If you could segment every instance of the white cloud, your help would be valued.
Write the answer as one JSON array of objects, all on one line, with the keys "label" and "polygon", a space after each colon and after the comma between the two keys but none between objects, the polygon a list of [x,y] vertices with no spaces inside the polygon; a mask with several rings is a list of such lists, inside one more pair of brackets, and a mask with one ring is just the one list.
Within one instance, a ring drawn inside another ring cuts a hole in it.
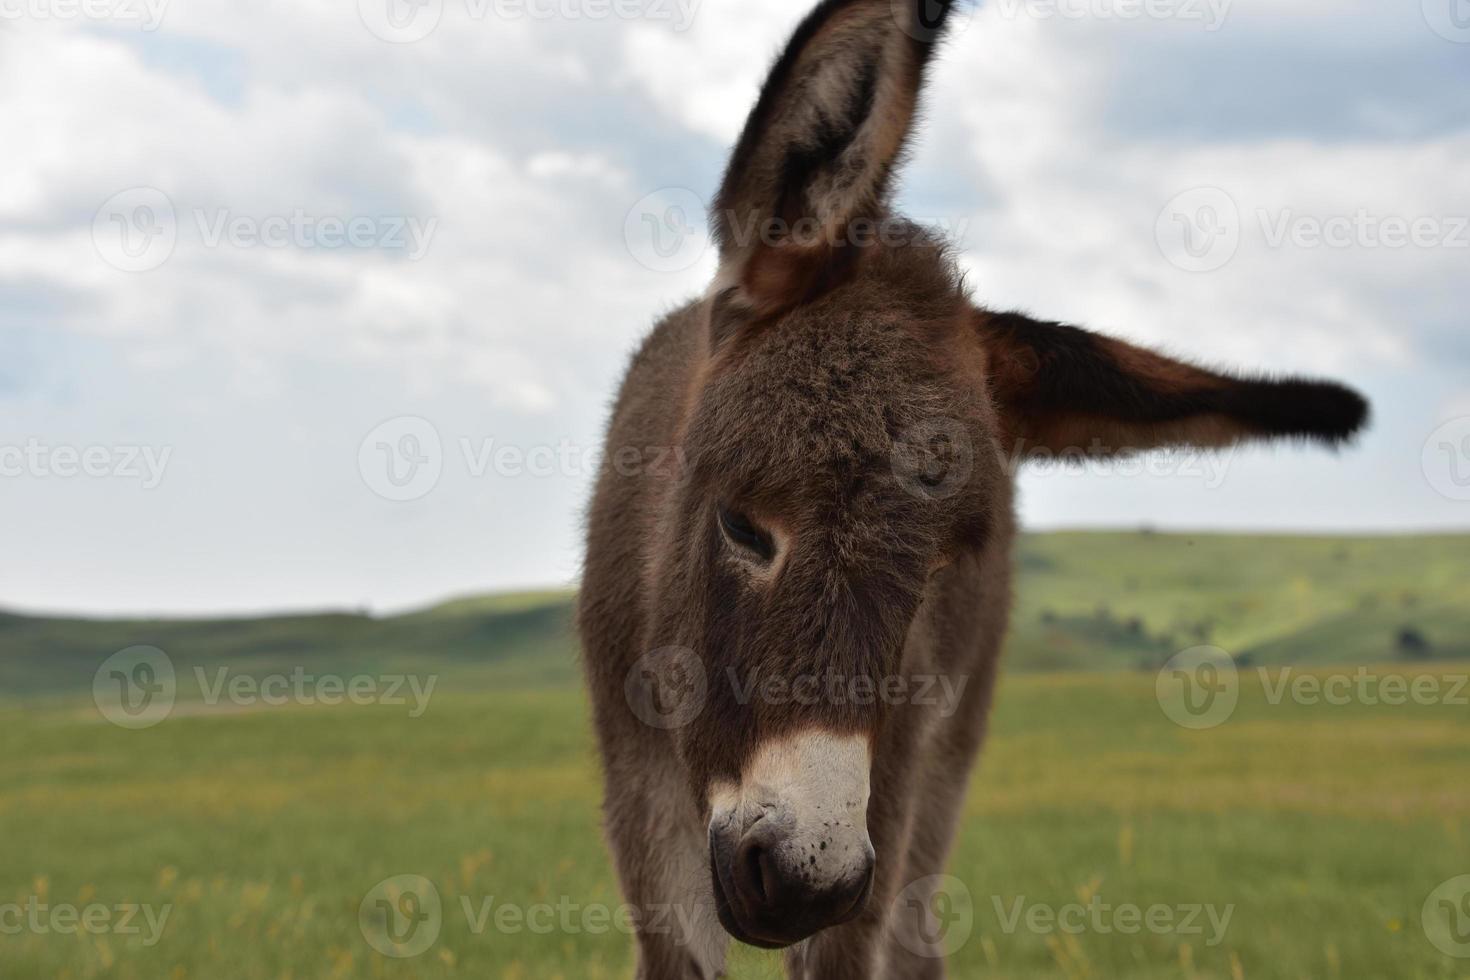
[{"label": "white cloud", "polygon": [[[771,61],[807,5],[780,0],[701,6],[687,32],[659,22],[472,18],[469,5],[449,1],[439,28],[417,44],[385,44],[364,27],[355,4],[175,0],[156,34],[90,24],[7,22],[0,32],[0,114],[14,133],[0,164],[0,348],[16,329],[30,369],[6,374],[11,409],[0,435],[148,439],[176,446],[176,482],[141,502],[107,487],[10,486],[11,502],[37,516],[19,546],[36,555],[23,574],[0,568],[0,603],[157,608],[376,600],[392,603],[480,585],[554,580],[575,574],[581,475],[542,484],[449,483],[426,507],[381,511],[348,463],[363,432],[394,414],[428,414],[451,436],[594,442],[625,355],[658,314],[704,288],[713,257],[668,274],[643,267],[624,238],[630,207],[659,184],[682,183],[705,196]],[[982,6],[939,64],[904,199],[913,213],[965,228],[965,261],[979,300],[1087,323],[1214,361],[1348,375],[1394,394],[1385,414],[1404,442],[1463,391],[1463,383],[1415,390],[1403,380],[1462,346],[1466,250],[1271,247],[1259,218],[1470,215],[1470,130],[1429,127],[1426,103],[1460,98],[1461,87],[1428,88],[1411,101],[1366,82],[1342,93],[1353,130],[1323,135],[1312,118],[1274,118],[1271,131],[1218,114],[1219,98],[1268,116],[1283,93],[1252,86],[1259,59],[1375,51],[1386,71],[1440,58],[1445,46],[1417,17],[1358,1],[1348,17],[1323,0],[1237,0],[1217,33],[1186,24],[1001,17],[998,3]],[[223,217],[255,225],[299,212],[313,218],[417,218],[426,233],[418,261],[396,248],[210,246],[206,233]],[[1154,238],[1160,209],[1181,190],[1222,187],[1242,214],[1240,249],[1221,270],[1192,274],[1169,264]],[[179,238],[169,259],[151,272],[123,273],[104,262],[91,231],[96,209],[118,192],[145,185],[168,193]],[[1304,521],[1314,516],[1272,511],[1272,481],[1246,464],[1242,494],[1156,503],[1181,523]],[[1027,516],[1041,522],[1133,519],[1118,481],[1096,494],[1068,483],[1035,494]],[[1399,473],[1384,468],[1377,493],[1321,509],[1333,519],[1386,524],[1406,519]],[[253,586],[198,575],[201,539]],[[1166,126],[1131,108],[1145,99],[1171,108]],[[74,575],[82,555],[100,572],[91,586]],[[1210,70],[1168,89],[1194,58]],[[124,596],[105,586],[124,578],[137,585]],[[155,528],[139,548],[139,513]],[[1370,445],[1365,464],[1390,457]]]},{"label": "white cloud", "polygon": [[804,5],[782,0],[753,0],[734,6],[705,6],[688,31],[674,34],[651,25],[635,25],[628,31],[624,44],[627,71],[655,103],[689,130],[728,145],[736,139],[765,74],[793,27],[806,12]]},{"label": "white cloud", "polygon": [[[36,28],[0,40],[0,63],[6,65],[0,110],[32,133],[0,162],[1,203],[9,228],[0,233],[0,256],[12,276],[53,284],[88,301],[64,320],[69,329],[125,338],[151,338],[273,357],[331,351],[391,359],[408,369],[483,383],[498,370],[512,374],[490,397],[542,412],[556,404],[558,387],[589,380],[553,376],[546,366],[569,339],[619,350],[637,322],[609,323],[606,297],[625,294],[643,271],[619,251],[621,239],[592,224],[609,202],[632,202],[628,173],[602,154],[547,149],[520,162],[484,140],[397,130],[380,106],[342,83],[342,75],[371,69],[329,57],[312,84],[291,92],[271,73],[248,87],[239,105],[225,104],[151,66],[123,39]],[[117,192],[140,185],[160,188],[172,202],[179,243],[163,266],[141,273],[120,272],[106,263],[92,240],[92,213]],[[300,214],[311,220],[372,220],[372,240],[393,238],[397,221],[407,219],[410,249],[276,248],[218,237],[237,219],[252,228]],[[222,36],[239,29],[241,46],[273,69],[283,55],[269,41],[301,29],[334,34],[365,54],[391,51],[356,24],[322,23],[294,8],[280,19],[243,23],[227,13],[204,34]],[[61,81],[40,94],[30,80],[54,76]],[[187,8],[169,26],[196,24]]]}]

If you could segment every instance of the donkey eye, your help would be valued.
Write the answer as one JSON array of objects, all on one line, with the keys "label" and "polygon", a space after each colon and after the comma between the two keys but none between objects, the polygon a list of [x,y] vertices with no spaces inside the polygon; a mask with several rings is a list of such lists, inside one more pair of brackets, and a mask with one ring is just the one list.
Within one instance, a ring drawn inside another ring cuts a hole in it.
[{"label": "donkey eye", "polygon": [[743,514],[718,507],[718,518],[721,529],[727,539],[736,545],[753,553],[768,563],[774,557],[774,548],[770,536],[756,526]]}]

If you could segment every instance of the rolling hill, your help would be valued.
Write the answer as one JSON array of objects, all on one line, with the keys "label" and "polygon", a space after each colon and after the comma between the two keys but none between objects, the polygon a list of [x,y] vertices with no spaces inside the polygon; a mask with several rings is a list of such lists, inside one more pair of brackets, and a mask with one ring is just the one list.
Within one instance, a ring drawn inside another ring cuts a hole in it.
[{"label": "rolling hill", "polygon": [[[1153,669],[1180,649],[1206,643],[1224,647],[1243,662],[1265,665],[1334,665],[1470,658],[1470,535],[1394,537],[1298,537],[1142,533],[1055,532],[1024,536],[1017,552],[1017,601],[1007,656],[1009,671]],[[320,673],[433,672],[457,687],[542,687],[569,683],[576,673],[571,593],[554,592],[465,598],[404,615],[381,617],[339,612],[246,619],[98,620],[0,614],[0,698],[88,691],[100,661],[117,650],[140,644],[162,648],[179,668],[184,694],[194,666],[259,676],[299,668]]]}]

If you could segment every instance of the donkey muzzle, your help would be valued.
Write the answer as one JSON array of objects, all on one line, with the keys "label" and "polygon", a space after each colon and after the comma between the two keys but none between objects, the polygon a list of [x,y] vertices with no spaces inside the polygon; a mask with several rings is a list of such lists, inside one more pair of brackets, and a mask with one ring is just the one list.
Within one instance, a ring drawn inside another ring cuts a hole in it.
[{"label": "donkey muzzle", "polygon": [[712,791],[709,833],[711,872],[718,914],[725,929],[737,940],[764,948],[786,947],[826,928],[845,922],[862,913],[872,888],[875,856],[866,828],[870,758],[866,737],[837,737],[825,734],[809,734],[761,747],[738,785],[726,784]]}]

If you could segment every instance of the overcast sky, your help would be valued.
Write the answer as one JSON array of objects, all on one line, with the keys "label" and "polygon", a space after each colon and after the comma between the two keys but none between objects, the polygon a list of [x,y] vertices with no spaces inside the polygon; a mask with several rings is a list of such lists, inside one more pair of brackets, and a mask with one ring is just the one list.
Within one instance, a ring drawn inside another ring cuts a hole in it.
[{"label": "overcast sky", "polygon": [[[0,0],[0,607],[128,614],[344,606],[394,610],[457,593],[574,582],[579,564],[579,521],[608,404],[628,353],[657,315],[702,290],[712,270],[700,213],[771,57],[806,5],[788,0]],[[959,238],[978,301],[1078,322],[1215,363],[1340,376],[1372,395],[1375,427],[1352,451],[1251,451],[1214,461],[1166,460],[1145,473],[1035,474],[1022,480],[1026,525],[1395,531],[1470,526],[1470,10],[1460,0],[995,0],[967,12],[933,79],[925,129],[900,192],[906,210]]]}]

